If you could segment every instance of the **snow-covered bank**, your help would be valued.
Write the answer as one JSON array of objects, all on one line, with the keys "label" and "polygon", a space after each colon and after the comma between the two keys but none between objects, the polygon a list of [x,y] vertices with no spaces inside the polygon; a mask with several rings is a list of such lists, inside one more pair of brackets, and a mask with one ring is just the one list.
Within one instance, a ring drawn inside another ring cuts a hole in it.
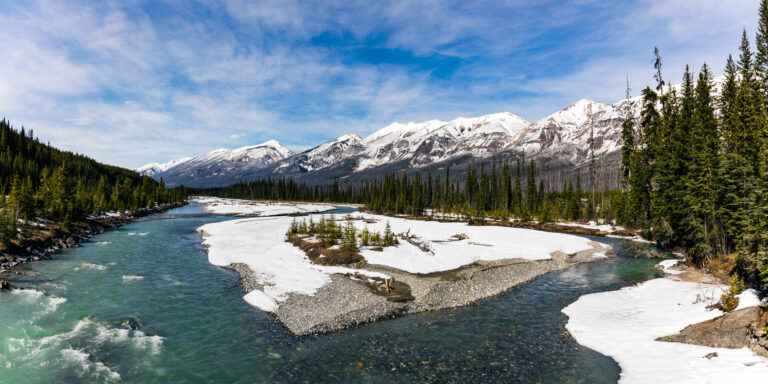
[{"label": "snow-covered bank", "polygon": [[[451,270],[482,260],[487,261],[516,258],[531,260],[550,259],[553,252],[571,254],[593,248],[592,242],[587,238],[566,234],[538,231],[529,229],[493,226],[471,226],[464,223],[449,223],[430,221],[413,220],[366,214],[357,214],[352,217],[366,219],[369,223],[359,220],[354,221],[356,228],[361,231],[365,226],[371,231],[383,232],[388,221],[394,233],[408,233],[416,236],[432,250],[426,253],[414,245],[401,241],[400,245],[386,248],[382,251],[362,250],[361,253],[369,263],[387,266],[408,272],[421,274]],[[454,241],[451,237],[458,234],[466,235],[465,239]]]},{"label": "snow-covered bank", "polygon": [[[762,382],[768,375],[768,360],[753,354],[748,348],[736,349],[715,348],[679,343],[656,341],[659,337],[675,334],[688,326],[720,316],[723,312],[716,310],[707,310],[706,306],[717,301],[724,290],[724,286],[660,279],[656,279],[616,291],[595,293],[580,297],[577,301],[562,310],[569,318],[566,328],[579,343],[616,360],[622,369],[620,382],[625,383],[711,383]],[[753,293],[748,291],[739,297],[746,303],[754,303]],[[705,358],[710,352],[717,352],[717,357]]]},{"label": "snow-covered bank", "polygon": [[[403,241],[398,246],[386,247],[383,252],[362,248],[361,253],[368,263],[384,266],[411,273],[427,273],[453,270],[476,262],[509,259],[541,260],[550,259],[553,253],[571,254],[594,249],[596,244],[583,237],[516,228],[485,226],[471,226],[460,223],[446,223],[412,220],[365,214],[356,214],[354,218],[367,220],[353,220],[354,225],[360,230],[365,227],[372,231],[383,232],[388,221],[394,232],[415,234],[430,246],[432,252],[424,252],[416,246]],[[245,264],[251,269],[261,288],[252,291],[244,297],[249,303],[271,313],[292,293],[311,295],[330,281],[331,274],[351,274],[358,273],[374,277],[387,278],[387,274],[336,266],[324,266],[313,264],[302,250],[285,241],[285,233],[294,217],[274,217],[239,219],[204,225],[198,229],[202,234],[204,245],[208,247],[209,261],[214,265],[227,266],[237,263]],[[455,234],[466,234],[467,238],[459,241],[435,242],[449,240]],[[609,247],[604,245],[599,251],[604,253]],[[312,219],[318,221],[321,215],[312,215]]]},{"label": "snow-covered bank", "polygon": [[235,263],[247,264],[257,279],[263,286],[263,290],[254,290],[246,295],[245,300],[264,311],[275,312],[279,302],[285,300],[290,292],[311,295],[318,289],[330,281],[330,275],[337,273],[353,273],[372,274],[377,277],[387,278],[382,274],[341,267],[315,265],[309,260],[302,250],[285,241],[285,233],[293,218],[289,217],[270,217],[232,220],[204,225],[197,230],[202,233],[204,245],[208,247],[208,256],[211,263],[218,266],[228,266]]},{"label": "snow-covered bank", "polygon": [[684,263],[684,260],[676,259],[667,259],[669,260],[664,260],[658,263],[656,267],[660,267],[663,271],[663,272],[671,274],[679,274],[683,273],[682,271],[673,269],[672,268],[682,263]]},{"label": "snow-covered bank", "polygon": [[556,224],[565,226],[578,227],[595,230],[608,233],[612,233],[616,231],[624,231],[625,229],[624,227],[611,225],[612,224],[599,224],[593,221],[586,223],[587,224],[575,222],[559,222]]},{"label": "snow-covered bank", "polygon": [[256,201],[210,197],[192,197],[190,202],[203,204],[206,211],[216,214],[243,216],[275,216],[302,213],[315,213],[328,211],[336,208],[332,205],[324,204],[302,203],[291,203]]}]

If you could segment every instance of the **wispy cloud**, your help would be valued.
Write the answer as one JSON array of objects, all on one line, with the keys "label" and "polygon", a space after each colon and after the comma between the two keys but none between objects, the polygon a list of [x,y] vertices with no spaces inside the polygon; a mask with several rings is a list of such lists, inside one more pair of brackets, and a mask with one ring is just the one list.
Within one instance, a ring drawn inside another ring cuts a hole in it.
[{"label": "wispy cloud", "polygon": [[506,1],[344,1],[304,2],[299,0],[167,2],[138,3],[40,0],[28,2],[4,2],[0,12],[0,52],[0,115],[33,129],[43,140],[120,166],[135,167],[147,162],[205,153],[219,146],[237,147],[275,138],[297,151],[347,133],[366,134],[393,121],[441,119],[509,111],[534,121],[582,97],[613,103],[622,97],[626,75],[637,90],[651,81],[650,53],[654,45],[661,47],[669,79],[677,80],[686,62],[697,68],[704,62],[720,70],[728,53],[735,50],[742,28],[754,32],[758,0],[702,0],[694,6],[684,0],[612,2]]}]

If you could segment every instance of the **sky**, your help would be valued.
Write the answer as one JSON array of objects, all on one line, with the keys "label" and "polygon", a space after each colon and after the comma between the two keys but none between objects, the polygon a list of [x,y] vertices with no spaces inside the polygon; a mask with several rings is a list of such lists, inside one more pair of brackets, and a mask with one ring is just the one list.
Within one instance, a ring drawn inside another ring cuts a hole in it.
[{"label": "sky", "polygon": [[666,78],[678,83],[687,63],[696,71],[705,62],[719,75],[730,52],[736,54],[743,28],[754,38],[759,0],[536,1],[368,0],[296,1],[292,0],[108,1],[0,1],[0,114],[15,126],[33,130],[42,141],[112,164],[134,169],[149,161],[164,162],[181,157],[201,155],[217,148],[235,148],[275,139],[294,151],[302,151],[347,133],[365,136],[393,122],[444,120],[510,111],[533,123],[583,98],[612,103],[623,99],[628,77],[634,95],[652,82],[652,47],[660,47]]}]

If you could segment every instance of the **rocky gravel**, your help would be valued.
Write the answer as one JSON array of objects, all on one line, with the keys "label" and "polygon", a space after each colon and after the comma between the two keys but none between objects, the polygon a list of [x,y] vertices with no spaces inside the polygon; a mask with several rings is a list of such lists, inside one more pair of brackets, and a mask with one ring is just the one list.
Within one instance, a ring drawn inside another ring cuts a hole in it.
[{"label": "rocky gravel", "polygon": [[[382,295],[376,293],[363,283],[345,275],[332,275],[331,282],[316,291],[314,295],[292,294],[278,306],[276,319],[295,335],[299,336],[336,331],[375,321],[419,312],[464,306],[492,297],[543,274],[564,269],[575,264],[603,260],[592,256],[599,252],[610,255],[610,250],[597,243],[593,243],[593,248],[571,255],[556,253],[548,260],[533,261],[521,259],[510,259],[475,263],[455,270],[424,275],[412,274],[395,269],[376,265],[364,265],[363,269],[388,274],[398,281],[409,285],[414,300],[406,302],[392,302]],[[246,293],[261,287],[246,264],[234,264],[229,267],[238,272]]]}]

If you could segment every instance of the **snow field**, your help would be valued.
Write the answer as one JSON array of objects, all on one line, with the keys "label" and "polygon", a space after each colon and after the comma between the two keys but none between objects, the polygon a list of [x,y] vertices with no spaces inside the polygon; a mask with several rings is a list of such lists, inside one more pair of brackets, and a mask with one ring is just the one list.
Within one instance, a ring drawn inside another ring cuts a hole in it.
[{"label": "snow field", "polygon": [[[768,375],[768,359],[757,356],[746,348],[738,349],[715,348],[679,343],[655,341],[659,337],[676,334],[687,326],[721,316],[723,312],[716,310],[707,310],[706,306],[718,300],[724,290],[724,286],[675,281],[661,278],[615,291],[596,293],[582,296],[575,302],[561,311],[569,317],[566,328],[580,344],[611,357],[618,362],[622,370],[620,383],[732,383],[763,382]],[[739,296],[746,304],[754,303],[754,293],[748,291]],[[708,359],[703,356],[715,351],[719,356]]]}]

